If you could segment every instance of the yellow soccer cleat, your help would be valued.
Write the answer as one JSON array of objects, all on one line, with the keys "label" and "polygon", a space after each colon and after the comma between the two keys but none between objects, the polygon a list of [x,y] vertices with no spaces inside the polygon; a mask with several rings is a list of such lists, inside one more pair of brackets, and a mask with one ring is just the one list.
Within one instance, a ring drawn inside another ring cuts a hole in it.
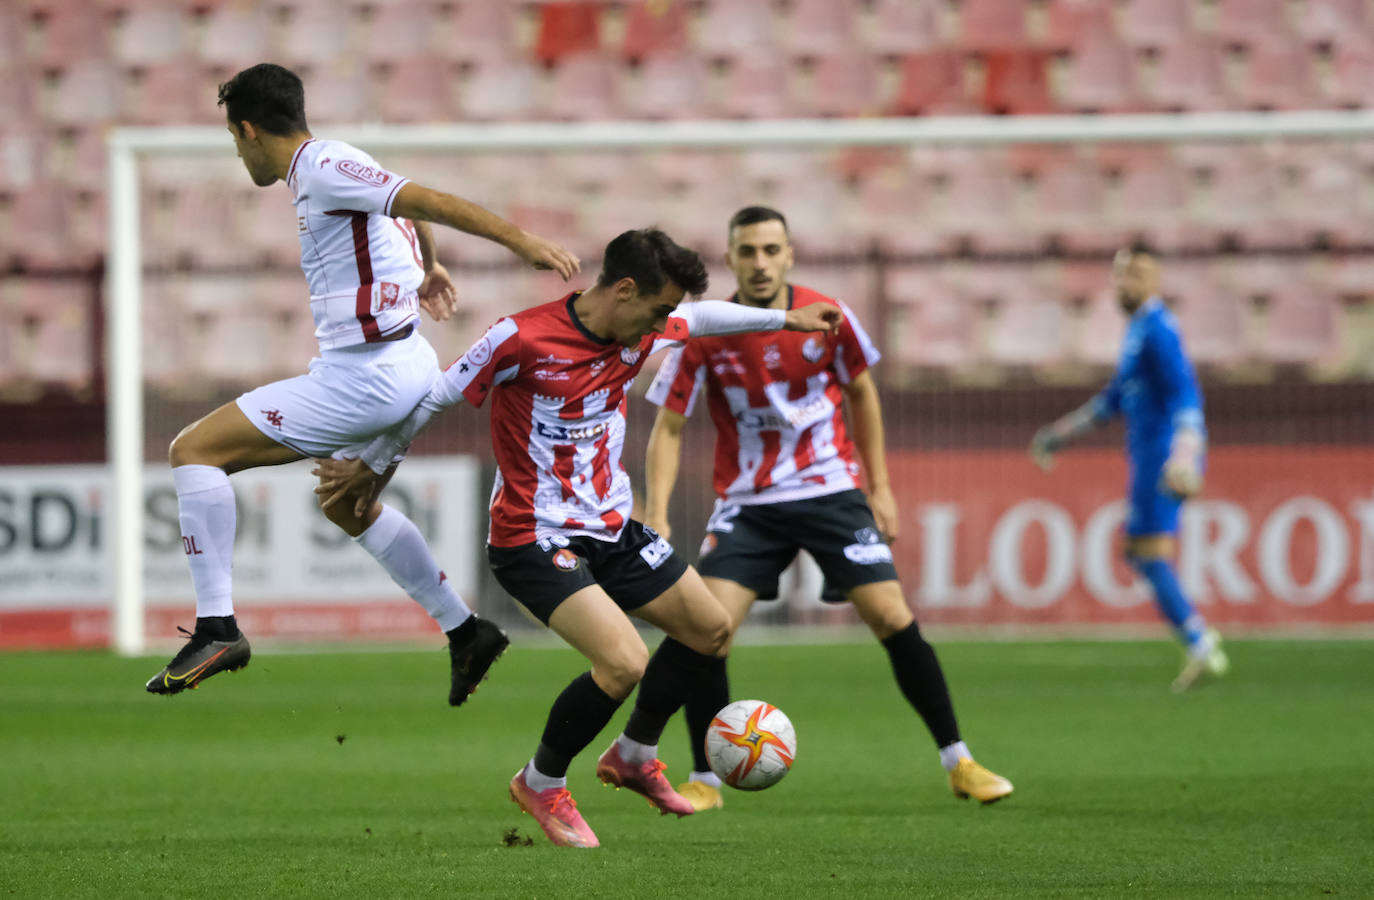
[{"label": "yellow soccer cleat", "polygon": [[721,790],[704,782],[690,781],[677,786],[677,792],[690,802],[696,812],[723,808],[723,798]]},{"label": "yellow soccer cleat", "polygon": [[1172,684],[1173,693],[1182,693],[1193,687],[1225,676],[1229,670],[1229,659],[1222,648],[1220,635],[1214,629],[1209,629],[1206,634],[1204,647],[1197,653],[1189,652],[1181,671]]},{"label": "yellow soccer cleat", "polygon": [[949,783],[952,790],[957,797],[964,799],[971,797],[986,805],[993,803],[1011,794],[1014,788],[1011,782],[1005,778],[992,772],[968,757],[960,758],[954,769],[949,772]]}]

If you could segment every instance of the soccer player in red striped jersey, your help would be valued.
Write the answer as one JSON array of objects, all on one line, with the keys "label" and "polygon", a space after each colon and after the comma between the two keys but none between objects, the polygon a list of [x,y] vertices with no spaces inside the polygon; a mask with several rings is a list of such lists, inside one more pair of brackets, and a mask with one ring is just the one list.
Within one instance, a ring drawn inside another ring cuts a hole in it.
[{"label": "soccer player in red striped jersey", "polygon": [[[631,518],[631,482],[621,462],[628,389],[655,347],[716,334],[783,329],[824,334],[839,324],[840,309],[823,301],[793,310],[754,309],[719,301],[679,302],[706,289],[706,271],[698,256],[657,229],[626,231],[608,244],[596,286],[500,320],[449,368],[410,418],[364,451],[360,460],[321,460],[319,491],[325,503],[369,502],[372,480],[436,412],[461,401],[479,405],[492,397],[491,441],[498,468],[492,496],[488,557],[498,581],[514,598],[591,661],[591,670],[573,680],[555,700],[535,755],[510,781],[511,797],[536,819],[554,844],[586,848],[600,845],[566,790],[566,773],[572,759],[594,740],[638,682],[637,701],[624,732],[597,760],[600,780],[644,794],[663,814],[690,815],[694,808],[670,787],[657,756],[658,735],[726,639],[729,619],[694,570],[657,533]],[[651,658],[629,615],[654,623],[668,634]]]},{"label": "soccer player in red striped jersey", "polygon": [[[836,303],[845,317],[836,334],[745,334],[701,339],[670,351],[647,395],[660,407],[648,445],[645,524],[668,536],[668,500],[678,473],[683,427],[703,391],[717,435],[713,477],[717,499],[697,563],[706,585],[728,611],[732,637],[756,599],[776,599],[780,574],[804,548],[818,561],[830,589],[852,604],[888,653],[900,689],[930,729],[954,793],[989,803],[1012,793],[1012,783],[977,764],[961,739],[948,689],[934,650],[921,635],[900,586],[889,545],[898,536],[899,518],[885,463],[883,426],[876,387],[869,369],[880,355],[847,305],[787,280],[794,260],[784,215],[767,207],[741,209],[729,222],[727,262],[738,280],[734,301],[740,307],[796,311],[821,303]],[[699,810],[721,807],[720,783],[705,758],[705,736],[713,715],[730,701],[724,654],[713,658],[685,707],[695,771],[678,790]],[[847,397],[854,424],[854,440],[847,433],[841,407]],[[867,484],[867,496],[859,488],[856,446]]]},{"label": "soccer player in red striped jersey", "polygon": [[[455,286],[435,257],[429,222],[437,222],[505,245],[532,267],[556,270],[566,279],[579,270],[577,258],[556,244],[536,236],[461,198],[428,188],[383,169],[370,155],[345,143],[312,137],[305,116],[303,83],[294,73],[275,64],[259,64],[238,73],[218,89],[230,134],[252,181],[263,188],[282,180],[291,191],[320,355],[310,363],[309,374],[265,385],[244,394],[183,429],[170,446],[169,457],[178,498],[180,524],[196,596],[197,626],[180,652],[145,685],[152,693],[175,694],[213,675],[246,666],[252,651],[233,616],[231,566],[236,514],[230,473],[359,449],[410,412],[440,374],[434,351],[418,330],[420,308],[442,321],[454,310]],[[434,618],[450,639],[450,704],[460,705],[509,641],[495,624],[476,618],[442,573],[417,526],[397,510],[374,500],[367,508],[337,507],[326,514],[379,561],[393,579]]]}]

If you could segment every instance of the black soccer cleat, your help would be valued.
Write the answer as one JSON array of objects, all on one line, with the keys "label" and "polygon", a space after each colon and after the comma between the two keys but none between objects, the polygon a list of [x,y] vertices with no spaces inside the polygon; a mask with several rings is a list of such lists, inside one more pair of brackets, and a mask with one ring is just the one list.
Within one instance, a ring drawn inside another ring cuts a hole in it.
[{"label": "black soccer cleat", "polygon": [[479,618],[473,614],[471,634],[461,644],[450,639],[449,648],[451,663],[451,687],[448,704],[455,707],[462,705],[486,677],[490,667],[502,654],[510,643],[504,632],[493,623]]},{"label": "black soccer cleat", "polygon": [[194,634],[179,626],[178,630],[188,635],[189,640],[168,664],[146,683],[146,691],[170,696],[189,688],[196,688],[201,681],[223,671],[233,671],[246,667],[251,657],[251,648],[246,636],[239,632],[236,638],[223,640],[198,627]]}]

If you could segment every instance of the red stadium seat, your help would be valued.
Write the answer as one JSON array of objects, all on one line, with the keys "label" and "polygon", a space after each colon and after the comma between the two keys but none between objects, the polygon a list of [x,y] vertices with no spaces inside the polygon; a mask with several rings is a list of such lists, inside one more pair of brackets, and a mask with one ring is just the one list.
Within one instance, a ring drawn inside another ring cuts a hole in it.
[{"label": "red stadium seat", "polygon": [[550,65],[557,63],[568,57],[594,52],[600,49],[599,22],[601,4],[596,2],[546,2],[539,7],[538,32],[534,51],[536,58]]},{"label": "red stadium seat", "polygon": [[[226,121],[224,108],[217,105],[217,88],[219,76],[185,57],[136,69],[128,84],[128,93],[124,107],[126,117],[139,124],[148,125],[222,124]],[[308,111],[313,111],[315,94],[311,92],[311,105]]]},{"label": "red stadium seat", "polygon": [[1233,45],[1248,45],[1267,42],[1283,42],[1291,40],[1292,34],[1286,11],[1287,0],[1220,0],[1216,10],[1215,32],[1219,39]]},{"label": "red stadium seat", "polygon": [[1081,112],[1125,112],[1135,110],[1139,104],[1135,82],[1135,64],[1130,49],[1109,31],[1100,30],[1082,39],[1071,51],[1057,81],[1055,94],[1060,106],[1066,109]]},{"label": "red stadium seat", "polygon": [[929,184],[917,173],[903,166],[869,174],[861,183],[859,200],[867,233],[884,251],[897,254],[916,253],[934,253],[941,249],[941,234],[933,227],[929,213]]},{"label": "red stadium seat", "polygon": [[625,101],[626,111],[637,118],[654,119],[702,118],[708,116],[707,90],[710,76],[705,61],[695,55],[673,55],[661,54],[647,57],[639,67]]},{"label": "red stadium seat", "polygon": [[1194,0],[1122,0],[1118,15],[1118,33],[1124,42],[1136,49],[1149,49],[1164,48],[1189,38],[1193,32],[1192,11],[1195,5]]},{"label": "red stadium seat", "polygon": [[362,48],[364,58],[370,63],[399,64],[412,57],[431,59],[444,57],[437,37],[440,31],[441,13],[436,4],[423,0],[403,0],[373,5],[370,18],[365,22],[366,32]]},{"label": "red stadium seat", "polygon": [[377,84],[362,60],[350,59],[345,62],[306,69],[299,72],[305,84],[307,100],[306,111],[310,125],[382,120],[386,112],[373,101],[372,93]]},{"label": "red stadium seat", "polygon": [[119,116],[123,101],[124,81],[119,70],[113,64],[97,59],[89,59],[71,64],[59,74],[56,86],[51,96],[47,116],[52,123],[63,126],[83,127],[100,125],[113,122]]},{"label": "red stadium seat", "polygon": [[792,0],[786,26],[783,30],[783,48],[795,56],[817,56],[834,54],[854,45],[856,24],[861,9],[858,0]]},{"label": "red stadium seat", "polygon": [[418,57],[400,56],[392,63],[381,66],[375,76],[378,90],[377,117],[386,122],[422,123],[452,121],[454,108],[454,72],[448,63],[436,57]]},{"label": "red stadium seat", "polygon": [[865,53],[830,53],[817,57],[811,70],[809,90],[798,91],[800,103],[809,114],[825,117],[856,117],[877,115],[886,105],[879,92],[880,74],[876,60]]},{"label": "red stadium seat", "polygon": [[1171,44],[1162,45],[1152,75],[1143,87],[1143,95],[1155,108],[1170,111],[1223,110],[1234,105],[1225,86],[1222,49],[1214,43],[1202,38],[1185,38]]},{"label": "red stadium seat", "polygon": [[1111,32],[1114,28],[1112,13],[1113,0],[1050,0],[1047,13],[1048,44],[1057,49],[1067,49],[1075,46],[1085,39],[1101,31]]},{"label": "red stadium seat", "polygon": [[949,240],[949,249],[956,249],[965,244],[976,250],[994,253],[1028,253],[1039,249],[1037,235],[1020,217],[1017,210],[1018,184],[998,154],[986,153],[963,160],[947,173],[937,216],[937,227]]},{"label": "red stadium seat", "polygon": [[292,67],[316,65],[324,66],[353,57],[357,53],[352,44],[353,19],[346,11],[333,4],[318,2],[296,4],[291,8],[289,18],[280,33],[280,47],[284,63]]},{"label": "red stadium seat", "polygon": [[577,121],[612,119],[619,118],[619,83],[623,72],[622,65],[615,58],[597,53],[585,53],[564,57],[559,65],[553,69],[549,92],[543,104],[543,113],[546,118]]},{"label": "red stadium seat", "polygon": [[1121,171],[1116,209],[1111,221],[1125,233],[1142,235],[1163,251],[1195,247],[1209,239],[1210,231],[1204,226],[1193,222],[1189,214],[1190,184],[1188,172],[1168,155],[1141,156]]},{"label": "red stadium seat", "polygon": [[113,47],[115,58],[127,66],[141,66],[179,59],[190,50],[190,22],[184,9],[174,4],[149,3],[132,6],[120,19],[114,37]]},{"label": "red stadium seat", "polygon": [[1064,305],[1058,298],[1040,293],[1022,277],[1011,292],[999,299],[988,328],[986,350],[990,360],[1003,365],[1035,366],[1048,365],[1061,361],[1066,354],[1069,334],[1068,319]]},{"label": "red stadium seat", "polygon": [[1003,0],[963,0],[959,6],[959,24],[957,45],[962,49],[977,51],[1018,48],[1030,44],[1027,28],[1026,13],[1028,4],[1018,2],[1009,4]]},{"label": "red stadium seat", "polygon": [[1217,283],[1207,270],[1178,261],[1168,261],[1164,267],[1165,291],[1173,300],[1172,308],[1178,318],[1185,350],[1191,360],[1199,364],[1228,365],[1246,361],[1252,355],[1248,343],[1247,323],[1250,315],[1250,302],[1246,297]]},{"label": "red stadium seat", "polygon": [[1046,52],[1032,49],[991,50],[983,54],[985,77],[982,104],[985,111],[996,114],[1031,115],[1051,113],[1055,104],[1050,95],[1049,82],[1049,56]]},{"label": "red stadium seat", "polygon": [[1267,325],[1263,349],[1265,357],[1276,362],[1313,364],[1330,363],[1341,355],[1341,337],[1339,325],[1340,309],[1335,299],[1308,285],[1299,283],[1282,286],[1270,295],[1267,311]]},{"label": "red stadium seat", "polygon": [[905,56],[901,60],[897,97],[893,105],[894,112],[899,115],[967,114],[981,111],[969,96],[964,83],[964,62],[959,54],[949,50],[939,49]]},{"label": "red stadium seat", "polygon": [[[662,2],[658,0],[639,0],[626,9],[625,34],[620,53],[628,60],[639,61],[659,55],[679,56],[688,46],[688,4],[681,2]],[[501,4],[482,4],[496,6]]]},{"label": "red stadium seat", "polygon": [[787,117],[795,113],[789,89],[791,71],[781,59],[766,57],[755,58],[740,57],[730,64],[726,74],[724,89],[718,101],[720,113],[729,117],[759,119]]},{"label": "red stadium seat", "polygon": [[466,77],[461,87],[458,112],[462,118],[480,120],[519,120],[533,117],[536,111],[542,74],[534,63],[521,60],[485,61]]},{"label": "red stadium seat", "polygon": [[900,56],[934,49],[941,41],[941,17],[943,5],[941,0],[874,0],[872,17],[862,42],[871,52],[892,56]]},{"label": "red stadium seat", "polygon": [[1236,88],[1237,97],[1245,106],[1255,109],[1303,109],[1321,105],[1307,48],[1290,41],[1280,42],[1271,40],[1251,43],[1245,52],[1245,71]]},{"label": "red stadium seat", "polygon": [[[889,267],[883,292],[889,304],[889,323],[882,334],[875,334],[875,339],[882,340],[885,352],[899,365],[917,368],[961,368],[973,363],[977,355],[977,306],[962,297],[926,266]],[[878,323],[869,322],[865,325],[872,331]]]},{"label": "red stadium seat", "polygon": [[79,4],[64,4],[49,11],[39,20],[38,39],[29,57],[35,62],[48,67],[61,68],[79,61],[106,60],[110,59],[110,47],[113,24],[112,18],[106,11],[85,9]]},{"label": "red stadium seat", "polygon": [[1045,234],[1053,236],[1062,249],[1072,252],[1112,251],[1126,242],[1122,230],[1103,226],[1107,218],[1106,192],[1103,174],[1093,160],[1069,157],[1044,168],[1036,182],[1036,222]]},{"label": "red stadium seat", "polygon": [[26,189],[14,195],[10,204],[5,247],[13,262],[28,268],[47,269],[60,269],[70,265],[70,250],[66,237],[69,224],[70,197],[67,190],[54,182],[35,181]]},{"label": "red stadium seat", "polygon": [[91,283],[82,279],[56,278],[28,278],[19,282],[19,297],[16,306],[35,326],[29,338],[24,370],[35,381],[62,385],[74,391],[90,387],[94,374],[95,359],[93,343],[94,315],[98,294]]},{"label": "red stadium seat", "polygon": [[1118,361],[1127,321],[1110,286],[1104,284],[1087,297],[1073,329],[1070,352],[1075,360],[1095,366],[1114,367]]},{"label": "red stadium seat", "polygon": [[463,63],[483,64],[502,61],[519,51],[517,29],[518,5],[502,2],[466,2],[459,4],[448,20],[449,30],[434,50],[444,58]]},{"label": "red stadium seat", "polygon": [[1336,42],[1333,51],[1328,82],[1327,95],[1331,102],[1337,105],[1352,107],[1367,107],[1371,105],[1369,85],[1374,84],[1374,39],[1362,33],[1341,38]]},{"label": "red stadium seat", "polygon": [[39,178],[46,162],[45,141],[34,129],[0,131],[0,193],[13,193],[26,189]]},{"label": "red stadium seat", "polygon": [[724,59],[739,63],[752,60],[762,63],[773,56],[776,51],[781,24],[775,13],[775,4],[768,0],[707,0],[704,13],[697,32],[699,52],[710,59]]},{"label": "red stadium seat", "polygon": [[235,71],[262,61],[270,56],[273,24],[267,13],[260,8],[233,3],[226,3],[212,8],[203,21],[198,44],[197,56],[203,62],[221,66]]},{"label": "red stadium seat", "polygon": [[1297,31],[1305,40],[1332,43],[1337,43],[1354,35],[1368,35],[1370,22],[1366,6],[1363,0],[1307,0],[1297,21]]}]

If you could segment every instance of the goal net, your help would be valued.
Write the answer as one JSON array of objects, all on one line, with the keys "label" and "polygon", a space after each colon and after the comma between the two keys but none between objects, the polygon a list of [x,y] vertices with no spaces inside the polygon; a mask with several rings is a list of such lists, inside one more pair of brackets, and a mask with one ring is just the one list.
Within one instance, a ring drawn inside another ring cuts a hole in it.
[{"label": "goal net", "polygon": [[[1374,621],[1374,470],[1367,397],[1374,366],[1369,297],[1374,273],[1374,113],[1315,113],[316,128],[318,135],[355,142],[396,173],[473,200],[578,252],[584,272],[570,284],[523,268],[503,248],[436,227],[440,256],[460,287],[460,314],[423,330],[447,364],[498,317],[592,283],[604,243],[624,229],[657,224],[708,261],[712,298],[732,294],[735,276],[723,265],[727,220],[739,207],[762,204],[784,211],[798,255],[792,280],[845,300],[885,356],[874,372],[883,398],[888,463],[903,523],[894,551],[907,596],[923,624],[1006,628],[1140,625],[1155,620],[1149,601],[1116,556],[1125,473],[1117,432],[1107,431],[1043,476],[1023,454],[1033,428],[1087,399],[1111,374],[1124,325],[1107,277],[1115,249],[1142,239],[1162,254],[1165,290],[1205,384],[1213,443],[1209,493],[1188,508],[1181,537],[1180,574],[1212,621],[1285,627]],[[315,349],[288,189],[253,187],[222,128],[118,129],[110,134],[109,437],[113,524],[107,578],[115,598],[112,643],[133,654],[193,614],[165,449],[178,430],[250,387],[303,372]],[[400,639],[431,634],[432,625],[369,558],[314,510],[309,463],[234,475],[240,515],[234,574],[237,608],[255,637]],[[525,621],[485,569],[486,498],[493,470],[484,412],[459,408],[425,433],[387,495],[421,525],[446,571],[477,610],[515,628]],[[712,428],[702,413],[691,421],[671,514],[674,546],[694,561],[711,505]],[[854,624],[849,608],[827,603],[816,564],[804,559],[782,579],[780,602],[755,607],[762,623]],[[642,488],[644,443],[655,409],[632,398],[625,464]]]}]

